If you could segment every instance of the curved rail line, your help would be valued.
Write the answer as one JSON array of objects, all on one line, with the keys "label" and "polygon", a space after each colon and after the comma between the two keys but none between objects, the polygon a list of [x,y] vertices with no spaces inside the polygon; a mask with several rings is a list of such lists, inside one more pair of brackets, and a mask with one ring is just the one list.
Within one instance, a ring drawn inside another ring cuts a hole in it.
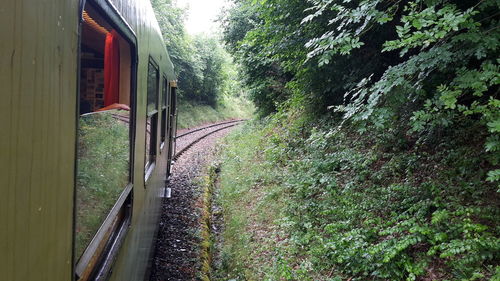
[{"label": "curved rail line", "polygon": [[205,129],[214,127],[227,124],[239,122],[245,121],[248,119],[239,119],[235,120],[227,121],[210,125],[192,130],[184,133],[175,137],[177,139],[195,132],[200,131]]},{"label": "curved rail line", "polygon": [[[195,144],[197,143],[208,136],[224,129],[239,125],[239,123],[244,121],[246,120],[235,120],[237,121],[233,121],[216,124],[212,125],[202,128],[203,129],[214,127],[227,124],[231,124],[230,125],[219,128],[209,132],[201,136],[190,143],[174,155],[173,160],[177,160],[181,155]],[[197,129],[186,133],[182,135],[181,136],[198,131],[202,130],[201,129]]]}]

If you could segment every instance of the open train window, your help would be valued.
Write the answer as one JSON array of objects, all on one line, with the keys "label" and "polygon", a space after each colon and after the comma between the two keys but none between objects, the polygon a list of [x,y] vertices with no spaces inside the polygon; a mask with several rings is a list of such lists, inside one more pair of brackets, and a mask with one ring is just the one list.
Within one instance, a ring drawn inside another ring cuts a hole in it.
[{"label": "open train window", "polygon": [[157,65],[151,57],[148,65],[147,84],[147,112],[146,123],[145,162],[145,179],[147,179],[153,170],[156,159],[157,151],[156,152],[157,144],[158,113],[159,97],[159,70]]},{"label": "open train window", "polygon": [[76,194],[75,257],[77,261],[75,272],[77,280],[91,280],[109,271],[110,262],[113,258],[113,253],[119,247],[130,222],[131,210],[133,132],[135,125],[133,121],[135,94],[135,38],[123,23],[115,21],[122,18],[117,14],[109,15],[103,11],[115,11],[87,3],[83,9],[80,37],[79,103],[77,165]]},{"label": "open train window", "polygon": [[165,76],[164,78],[163,76],[162,85],[162,99],[161,130],[161,149],[163,149],[165,142],[167,138],[166,135],[167,130],[168,132],[167,125],[167,114],[169,114],[168,109],[169,104],[168,99],[168,81]]}]

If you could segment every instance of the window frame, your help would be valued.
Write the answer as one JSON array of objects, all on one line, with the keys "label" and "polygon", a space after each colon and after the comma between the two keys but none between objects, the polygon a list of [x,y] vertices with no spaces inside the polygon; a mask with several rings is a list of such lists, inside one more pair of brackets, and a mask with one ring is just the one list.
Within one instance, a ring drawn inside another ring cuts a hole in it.
[{"label": "window frame", "polygon": [[[81,67],[81,61],[80,57],[82,33],[83,13],[85,6],[89,5],[98,12],[106,22],[112,26],[129,45],[131,62],[130,69],[130,91],[129,138],[129,181],[88,245],[80,257],[76,257],[75,235],[76,235],[77,204],[76,175],[74,184],[75,192],[73,199],[73,248],[72,276],[77,280],[89,270],[93,270],[91,275],[107,276],[111,275],[111,268],[118,255],[119,250],[123,244],[131,223],[133,210],[133,192],[135,157],[137,117],[137,80],[139,55],[137,37],[135,33],[115,7],[107,1],[99,0],[88,0],[80,2],[79,12],[81,16],[78,27],[77,74],[77,99],[76,130],[79,130],[80,87]],[[78,148],[78,138],[74,146]],[[76,156],[74,161],[78,161]],[[74,168],[77,169],[77,163]]]},{"label": "window frame", "polygon": [[161,118],[160,141],[160,153],[163,153],[166,141],[169,139],[168,134],[168,120],[170,104],[169,100],[170,96],[170,89],[168,80],[166,75],[164,74],[162,77],[162,90],[161,113]]},{"label": "window frame", "polygon": [[168,118],[169,118],[168,123],[169,148],[169,152],[168,158],[171,159],[175,156],[176,144],[176,138],[177,116],[177,96],[176,92],[177,86],[177,82],[174,80],[168,82],[169,92],[169,98],[168,105],[169,103]]},{"label": "window frame", "polygon": [[[155,168],[156,164],[156,159],[158,155],[158,120],[160,101],[160,70],[159,65],[150,54],[148,62],[147,81],[146,106],[145,140],[144,167],[144,188],[146,188],[146,183],[151,176]],[[149,111],[149,83],[150,67],[151,65],[156,72],[156,79],[155,83],[156,87],[155,100],[155,109]],[[146,149],[148,145],[148,131],[148,120],[150,123],[149,129],[150,127],[149,151]]]},{"label": "window frame", "polygon": [[[148,86],[147,93],[146,116],[148,117],[158,112],[159,104],[160,106],[160,97],[159,93],[160,87],[159,88],[160,76],[160,70],[159,65],[151,55],[149,56],[148,65],[148,69],[147,76],[148,74],[147,88]],[[156,108],[153,110],[149,111],[149,107],[148,109],[149,103],[149,70],[150,70],[149,66],[152,66],[156,71],[157,77],[156,75],[156,80],[155,85],[156,83],[156,89],[155,102]]]}]

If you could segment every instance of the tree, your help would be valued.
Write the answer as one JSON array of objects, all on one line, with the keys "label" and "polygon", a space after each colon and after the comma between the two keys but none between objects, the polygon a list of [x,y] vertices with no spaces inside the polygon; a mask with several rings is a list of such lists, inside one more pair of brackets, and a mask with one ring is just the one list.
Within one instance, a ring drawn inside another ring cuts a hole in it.
[{"label": "tree", "polygon": [[223,71],[227,64],[233,63],[227,57],[224,50],[216,36],[199,35],[192,37],[186,33],[184,23],[186,11],[176,6],[176,3],[171,0],[153,0],[152,2],[165,42],[168,51],[178,77],[179,93],[181,98],[201,104],[205,104],[215,107],[219,96],[223,94],[224,85],[235,77],[228,77]]},{"label": "tree", "polygon": [[[395,135],[408,135],[429,139],[436,132],[466,120],[474,123],[477,119],[489,134],[485,148],[492,153],[492,164],[500,164],[500,130],[498,52],[499,41],[498,16],[499,1],[493,0],[472,1],[444,0],[421,0],[407,1],[369,0],[344,1],[336,0],[269,0],[265,1],[235,0],[235,6],[226,13],[224,38],[231,52],[236,55],[246,71],[247,83],[252,91],[251,97],[260,111],[265,115],[277,110],[282,105],[304,107],[309,114],[326,114],[331,107],[343,113],[344,118],[364,128],[371,124],[387,135],[385,129],[398,123],[399,128],[392,131]],[[490,180],[500,180],[500,170],[490,171]]]}]

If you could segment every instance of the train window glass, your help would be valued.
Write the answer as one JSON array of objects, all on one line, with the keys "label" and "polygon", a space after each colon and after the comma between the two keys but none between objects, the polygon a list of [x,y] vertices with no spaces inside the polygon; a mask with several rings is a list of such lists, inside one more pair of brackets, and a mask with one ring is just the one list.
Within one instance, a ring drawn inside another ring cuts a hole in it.
[{"label": "train window glass", "polygon": [[168,111],[168,104],[167,100],[168,96],[168,80],[164,77],[163,76],[162,89],[162,103],[161,132],[161,136],[162,148],[166,139],[167,123],[166,123]]},{"label": "train window glass", "polygon": [[155,161],[156,151],[156,141],[157,135],[156,131],[157,125],[157,118],[158,114],[156,113],[149,116],[147,117],[146,132],[146,146],[145,150],[146,158],[146,166],[145,164],[146,171]]},{"label": "train window glass", "polygon": [[165,142],[166,128],[165,129],[167,117],[166,115],[167,113],[167,109],[165,108],[163,108],[161,112],[161,143],[160,147],[162,151],[163,150]]},{"label": "train window glass", "polygon": [[168,83],[166,77],[163,77],[162,87],[162,108],[166,108],[167,106],[168,87]]},{"label": "train window glass", "polygon": [[175,136],[176,136],[177,125],[176,120],[177,116],[176,93],[177,86],[176,81],[172,81],[168,84],[170,85],[169,98],[169,111],[168,130],[170,147],[169,158],[174,156],[176,148]]},{"label": "train window glass", "polygon": [[158,83],[159,73],[158,68],[152,60],[151,59],[148,66],[147,99],[147,110],[149,116],[151,114],[158,110]]},{"label": "train window glass", "polygon": [[156,159],[157,135],[158,115],[158,104],[159,94],[158,90],[159,76],[159,72],[158,68],[152,59],[150,59],[148,67],[147,82],[147,107],[146,130],[145,164],[146,178],[148,177],[148,170],[153,167],[153,165]]},{"label": "train window glass", "polygon": [[[120,35],[104,17],[87,4],[83,15],[84,19],[81,35],[80,78],[80,90],[79,95],[80,111],[78,137],[77,162],[75,251],[77,259],[82,257],[94,243],[96,235],[106,223],[106,219],[116,204],[125,200],[119,198],[126,198],[131,185],[131,156],[133,119],[131,117],[132,59],[132,45]],[[91,252],[97,252],[98,247]]]}]

